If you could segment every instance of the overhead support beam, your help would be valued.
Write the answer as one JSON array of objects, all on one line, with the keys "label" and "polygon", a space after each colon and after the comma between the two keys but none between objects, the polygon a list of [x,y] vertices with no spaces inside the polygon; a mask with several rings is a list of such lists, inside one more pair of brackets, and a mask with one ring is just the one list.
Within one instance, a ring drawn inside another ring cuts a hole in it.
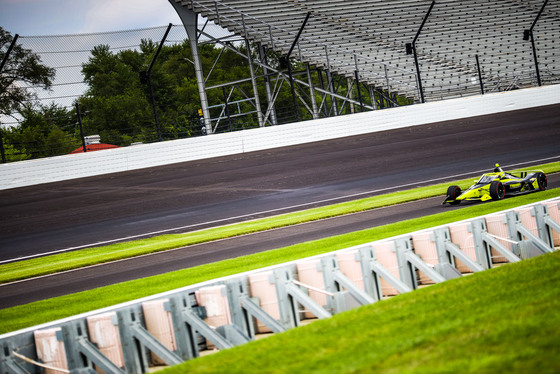
[{"label": "overhead support beam", "polygon": [[306,69],[309,86],[310,97],[312,108],[312,113],[313,119],[318,119],[319,117],[318,107],[317,106],[315,94],[315,88],[313,83],[311,71],[309,63],[306,63]]},{"label": "overhead support beam", "polygon": [[246,47],[247,54],[247,58],[250,72],[251,79],[254,96],[255,105],[257,113],[258,123],[259,127],[264,127],[264,122],[262,113],[261,108],[260,101],[257,84],[255,76],[255,72],[252,58],[250,45],[246,29],[246,27],[243,15],[242,14],[242,18],[244,33],[244,39]]},{"label": "overhead support beam", "polygon": [[364,110],[364,108],[362,96],[360,87],[359,72],[357,69],[355,72],[355,79],[358,95],[358,99],[360,103],[360,111],[363,112]]},{"label": "overhead support beam", "polygon": [[181,19],[187,33],[191,48],[200,99],[203,116],[204,126],[206,130],[206,134],[212,134],[213,132],[210,120],[210,115],[209,108],[201,59],[199,54],[198,45],[198,15],[193,11],[184,6],[179,2],[173,0],[169,0]]},{"label": "overhead support beam", "polygon": [[271,80],[269,75],[268,62],[265,47],[261,46],[263,45],[259,41],[258,45],[259,57],[262,64],[263,73],[265,85],[265,91],[267,99],[270,108],[270,122],[274,125],[278,125],[275,106],[274,101],[273,91],[271,89]]},{"label": "overhead support beam", "polygon": [[339,115],[338,114],[338,111],[336,99],[334,95],[332,94],[335,92],[331,70],[330,62],[328,52],[327,46],[324,47],[326,56],[327,68],[326,73],[327,79],[327,83],[328,91],[330,92],[332,108],[335,116]]}]

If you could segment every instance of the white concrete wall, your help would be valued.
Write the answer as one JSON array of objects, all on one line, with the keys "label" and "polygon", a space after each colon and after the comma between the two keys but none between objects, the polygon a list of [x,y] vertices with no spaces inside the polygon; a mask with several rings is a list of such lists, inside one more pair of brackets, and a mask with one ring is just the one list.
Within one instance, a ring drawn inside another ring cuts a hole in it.
[{"label": "white concrete wall", "polygon": [[418,125],[560,103],[560,84],[501,93],[476,96],[361,113],[277,126],[254,129],[231,133],[214,135],[84,153],[4,164],[0,164],[0,190],[38,184],[164,165],[213,157],[229,155],[337,138]]}]

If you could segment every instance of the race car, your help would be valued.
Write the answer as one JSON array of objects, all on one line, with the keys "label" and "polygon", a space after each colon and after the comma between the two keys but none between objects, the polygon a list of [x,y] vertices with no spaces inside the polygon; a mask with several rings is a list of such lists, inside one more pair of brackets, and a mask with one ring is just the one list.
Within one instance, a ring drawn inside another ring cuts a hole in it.
[{"label": "race car", "polygon": [[448,203],[453,205],[458,204],[462,201],[478,201],[501,200],[507,196],[513,196],[538,191],[544,191],[547,187],[547,178],[544,172],[539,170],[533,171],[512,171],[504,172],[497,163],[493,173],[484,173],[477,182],[465,191],[461,191],[460,187],[455,185],[451,186],[447,189],[446,198],[441,205]]}]

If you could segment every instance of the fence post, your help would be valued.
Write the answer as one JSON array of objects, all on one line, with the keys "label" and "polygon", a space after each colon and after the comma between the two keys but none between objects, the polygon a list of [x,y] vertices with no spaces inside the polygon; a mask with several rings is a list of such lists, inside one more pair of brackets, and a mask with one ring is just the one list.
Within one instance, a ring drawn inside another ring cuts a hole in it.
[{"label": "fence post", "polygon": [[158,141],[162,141],[161,131],[159,121],[156,105],[152,82],[151,77],[151,72],[154,64],[168,35],[172,25],[170,22],[169,24],[156,52],[151,61],[150,65],[145,73],[150,90],[151,98],[151,102],[154,114],[156,124],[156,128],[158,137]]},{"label": "fence post", "polygon": [[290,84],[294,107],[296,117],[296,121],[299,122],[300,118],[297,102],[295,87],[290,61],[290,56],[294,48],[297,43],[304,28],[311,14],[312,13],[308,12],[290,48],[286,56],[285,55],[285,60],[287,65]]},{"label": "fence post", "polygon": [[15,34],[13,39],[0,65],[0,73],[1,73],[10,55],[13,48],[14,47],[19,36],[19,34]]},{"label": "fence post", "polygon": [[6,160],[4,147],[2,133],[2,128],[0,128],[0,151],[2,163],[6,163]]},{"label": "fence post", "polygon": [[478,73],[479,81],[480,86],[482,95],[484,95],[484,87],[482,79],[481,68],[480,69],[479,57],[477,53],[475,56],[476,60],[477,68]]},{"label": "fence post", "polygon": [[537,78],[538,85],[540,86],[542,85],[538,64],[537,54],[533,35],[533,30],[544,9],[547,4],[548,0],[545,0],[538,14],[530,28],[531,29],[525,30],[524,29],[524,34],[523,39],[526,41],[530,39],[535,63],[535,67]]},{"label": "fence post", "polygon": [[425,100],[422,85],[419,65],[416,48],[416,42],[430,14],[435,4],[433,0],[427,12],[415,37],[412,42],[406,44],[406,50],[407,54],[414,54],[414,60],[417,72],[418,86],[422,104]]},{"label": "fence post", "polygon": [[82,143],[83,151],[84,153],[87,152],[87,149],[84,136],[82,121],[81,114],[78,101],[75,105],[76,107],[76,111],[78,120],[78,124],[80,129],[80,135]]}]

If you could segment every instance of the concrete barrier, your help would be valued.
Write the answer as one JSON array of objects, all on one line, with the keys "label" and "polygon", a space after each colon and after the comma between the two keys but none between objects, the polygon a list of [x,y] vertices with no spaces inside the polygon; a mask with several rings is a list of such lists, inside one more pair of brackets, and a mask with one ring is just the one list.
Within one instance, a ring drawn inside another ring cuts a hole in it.
[{"label": "concrete barrier", "polygon": [[369,133],[444,121],[497,113],[560,103],[560,85],[553,85],[500,93],[483,95],[354,114],[236,132],[112,149],[96,152],[83,153],[4,164],[0,164],[0,190],[25,186],[126,171],[209,158],[243,153]]}]

